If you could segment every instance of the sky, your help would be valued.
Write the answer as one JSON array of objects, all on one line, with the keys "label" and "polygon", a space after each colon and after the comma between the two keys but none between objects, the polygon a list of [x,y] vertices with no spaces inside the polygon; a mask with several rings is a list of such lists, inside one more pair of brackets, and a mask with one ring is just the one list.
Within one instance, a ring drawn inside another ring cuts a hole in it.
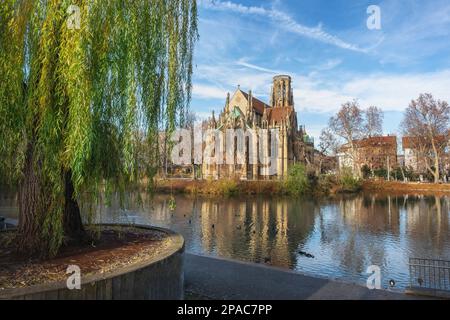
[{"label": "sky", "polygon": [[[404,111],[411,100],[417,98],[420,93],[431,93],[438,99],[450,102],[450,0],[384,0],[274,0],[270,1],[240,0],[227,1],[213,0],[198,0],[199,10],[199,39],[195,51],[195,62],[191,108],[201,119],[210,116],[213,109],[217,114],[224,106],[227,92],[234,93],[238,85],[245,91],[252,90],[254,96],[268,103],[272,79],[275,74],[290,74],[293,80],[294,100],[299,124],[305,125],[308,133],[317,139],[330,118],[345,102],[357,99],[362,107],[377,106],[384,110],[384,133],[401,136],[401,123]],[[368,29],[367,22],[371,15],[366,11],[371,4],[380,7],[381,29]]]}]

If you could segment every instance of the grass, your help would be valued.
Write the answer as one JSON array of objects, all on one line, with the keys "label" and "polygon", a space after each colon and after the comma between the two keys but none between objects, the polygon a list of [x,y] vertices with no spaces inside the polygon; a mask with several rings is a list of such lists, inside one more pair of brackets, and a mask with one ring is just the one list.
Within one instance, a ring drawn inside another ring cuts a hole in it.
[{"label": "grass", "polygon": [[245,181],[234,179],[220,179],[218,180],[161,180],[157,182],[156,191],[163,193],[183,193],[195,195],[233,196],[241,195],[264,194],[270,194],[279,195],[284,193],[283,182],[278,180]]},{"label": "grass", "polygon": [[284,180],[243,180],[227,178],[216,180],[190,180],[182,179],[160,180],[156,182],[156,192],[173,194],[178,193],[197,195],[226,196],[228,197],[241,195],[289,195],[295,197],[307,195],[318,196],[340,193],[359,192],[362,188],[362,181],[348,172],[343,172],[339,175],[324,175],[316,176],[303,165],[297,164],[291,167],[288,177]]}]

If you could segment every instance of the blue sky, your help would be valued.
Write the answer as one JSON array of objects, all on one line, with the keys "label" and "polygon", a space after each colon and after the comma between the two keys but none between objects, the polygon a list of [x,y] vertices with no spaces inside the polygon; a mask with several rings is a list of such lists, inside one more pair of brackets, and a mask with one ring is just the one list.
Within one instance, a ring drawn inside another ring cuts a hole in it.
[{"label": "blue sky", "polygon": [[[450,0],[388,0],[384,1],[346,0],[312,0],[234,1],[199,0],[199,27],[200,39],[196,47],[193,98],[190,108],[201,117],[207,117],[213,109],[217,112],[223,108],[227,91],[233,93],[239,83],[244,91],[251,89],[260,100],[268,102],[272,77],[278,73],[289,74],[293,77],[294,98],[299,123],[305,125],[309,133],[317,138],[331,115],[346,101],[357,99],[364,108],[374,104],[385,111],[384,130],[386,134],[401,134],[400,123],[403,111],[408,105],[409,101],[425,91],[431,93],[438,99],[450,101]],[[368,30],[366,22],[368,18],[367,7],[371,5],[378,5],[381,10],[381,30]]]}]

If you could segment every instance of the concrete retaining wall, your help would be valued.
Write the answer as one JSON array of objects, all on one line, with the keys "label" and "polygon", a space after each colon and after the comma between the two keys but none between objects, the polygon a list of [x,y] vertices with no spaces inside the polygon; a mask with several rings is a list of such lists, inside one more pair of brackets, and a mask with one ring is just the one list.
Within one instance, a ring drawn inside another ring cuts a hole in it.
[{"label": "concrete retaining wall", "polygon": [[81,290],[68,290],[65,281],[15,289],[0,291],[0,299],[34,299],[71,300],[75,299],[88,300],[122,300],[126,299],[145,300],[158,300],[183,299],[184,287],[184,275],[183,271],[184,257],[184,240],[182,236],[166,229],[143,226],[133,226],[138,228],[161,231],[168,234],[171,242],[170,246],[157,256],[145,261],[141,261],[135,264],[115,270],[109,273],[91,275],[81,279],[82,283]]}]

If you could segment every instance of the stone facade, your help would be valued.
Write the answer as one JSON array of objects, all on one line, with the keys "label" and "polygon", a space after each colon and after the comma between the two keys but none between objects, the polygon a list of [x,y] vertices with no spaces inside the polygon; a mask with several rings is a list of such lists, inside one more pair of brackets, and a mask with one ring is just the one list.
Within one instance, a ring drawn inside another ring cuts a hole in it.
[{"label": "stone facade", "polygon": [[[243,180],[254,180],[274,178],[282,178],[286,176],[291,165],[298,162],[307,164],[313,163],[314,151],[314,142],[306,133],[304,128],[298,126],[296,113],[294,107],[292,84],[290,76],[281,75],[273,78],[273,83],[270,97],[271,101],[269,105],[254,97],[251,91],[245,92],[238,87],[232,97],[228,92],[224,108],[217,119],[213,112],[211,119],[203,123],[203,129],[219,131],[225,136],[227,129],[240,129],[245,132],[250,129],[254,132],[258,132],[262,129],[279,129],[276,157],[276,174],[269,175],[267,167],[255,159],[250,160],[249,145],[259,150],[261,142],[264,147],[264,152],[268,155],[272,154],[270,136],[266,136],[262,142],[255,135],[245,138],[244,149],[244,161],[240,164],[225,164],[228,162],[209,164],[203,162],[202,169],[202,177],[215,179],[226,178],[239,178]],[[236,141],[231,145],[226,145],[225,139],[219,157],[224,156],[226,150],[237,150]],[[215,142],[211,139],[205,143],[204,146]],[[258,152],[253,152],[253,156],[257,158]]]}]

